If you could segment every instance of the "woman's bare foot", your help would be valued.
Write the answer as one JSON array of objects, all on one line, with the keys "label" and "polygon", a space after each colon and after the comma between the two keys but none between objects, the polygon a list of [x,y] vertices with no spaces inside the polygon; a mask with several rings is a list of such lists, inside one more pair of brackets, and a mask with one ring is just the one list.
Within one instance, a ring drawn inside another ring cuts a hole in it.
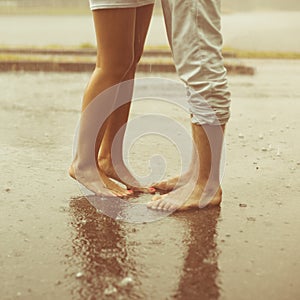
[{"label": "woman's bare foot", "polygon": [[146,193],[155,193],[156,189],[152,187],[146,188],[148,187],[142,187],[138,181],[133,176],[125,165],[124,163],[120,164],[117,166],[109,159],[103,159],[103,158],[98,160],[98,165],[99,163],[100,168],[106,175],[106,176],[119,182],[123,184],[129,189],[135,192]]},{"label": "woman's bare foot", "polygon": [[154,196],[152,201],[148,203],[147,207],[151,209],[157,210],[172,211],[181,211],[195,209],[199,209],[207,203],[210,203],[205,206],[217,206],[221,204],[222,198],[222,190],[220,187],[212,192],[203,192],[204,189],[202,185],[196,185],[193,191],[187,199],[182,195],[186,195],[186,190],[189,186],[185,186],[175,191],[165,195],[159,196]]},{"label": "woman's bare foot", "polygon": [[76,166],[78,164],[73,163],[69,170],[69,175],[74,179],[91,191],[97,195],[114,196],[123,197],[128,196],[132,194],[132,192],[122,188],[107,177],[104,172],[98,169],[85,167],[86,168],[80,168]]}]

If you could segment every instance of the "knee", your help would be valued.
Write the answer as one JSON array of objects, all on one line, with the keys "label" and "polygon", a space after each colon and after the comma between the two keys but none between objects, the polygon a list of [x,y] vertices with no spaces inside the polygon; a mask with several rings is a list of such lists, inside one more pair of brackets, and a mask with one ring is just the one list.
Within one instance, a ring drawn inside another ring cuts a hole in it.
[{"label": "knee", "polygon": [[120,57],[116,59],[111,59],[110,63],[107,65],[102,65],[101,68],[105,75],[117,81],[122,81],[125,77],[126,79],[128,73],[131,72],[131,71],[135,64],[135,59],[133,55],[128,55],[125,57]]},{"label": "knee", "polygon": [[135,67],[137,66],[141,59],[143,52],[143,50],[142,50],[138,49],[140,50],[135,50],[134,59],[134,63]]},{"label": "knee", "polygon": [[137,68],[139,62],[141,57],[141,54],[137,55],[135,55],[132,60],[132,62],[129,67],[128,70],[128,71],[125,78],[127,80],[133,79],[135,76],[135,75]]},{"label": "knee", "polygon": [[142,51],[138,50],[140,51],[136,51],[135,53],[131,67],[127,75],[128,75],[128,79],[129,77],[130,79],[135,77],[135,74],[137,70],[137,68],[142,56],[143,50]]}]

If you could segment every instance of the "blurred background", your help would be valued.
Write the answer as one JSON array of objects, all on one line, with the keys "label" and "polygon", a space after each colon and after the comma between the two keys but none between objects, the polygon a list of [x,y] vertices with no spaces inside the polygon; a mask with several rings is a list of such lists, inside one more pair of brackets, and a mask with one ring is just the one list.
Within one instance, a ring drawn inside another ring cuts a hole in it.
[{"label": "blurred background", "polygon": [[[77,10],[83,12],[88,6],[88,1],[77,0],[73,0],[72,3],[67,3],[63,0],[2,0],[0,1],[2,8],[1,7],[2,12],[6,12],[10,13],[28,9],[33,7],[44,8],[55,8],[62,11],[69,7],[68,12],[71,7],[75,11]],[[255,10],[288,10],[292,11],[300,9],[299,1],[295,0],[279,1],[281,0],[253,0],[248,2],[244,2],[237,0],[223,0],[222,3],[223,7],[223,11],[228,12],[244,11]],[[160,6],[160,1],[157,1],[156,6],[158,11]]]},{"label": "blurred background", "polygon": [[[95,43],[92,20],[87,1],[77,0],[70,1],[56,0],[0,0],[0,45],[43,46],[55,45],[93,47]],[[224,38],[224,47],[233,50],[296,52],[300,53],[300,41],[298,33],[300,26],[300,2],[296,0],[281,1],[277,0],[255,0],[247,2],[236,0],[222,0],[223,19],[222,23]],[[161,13],[160,1],[156,1],[155,14],[151,26],[146,46],[158,46],[162,47],[167,45]]]}]

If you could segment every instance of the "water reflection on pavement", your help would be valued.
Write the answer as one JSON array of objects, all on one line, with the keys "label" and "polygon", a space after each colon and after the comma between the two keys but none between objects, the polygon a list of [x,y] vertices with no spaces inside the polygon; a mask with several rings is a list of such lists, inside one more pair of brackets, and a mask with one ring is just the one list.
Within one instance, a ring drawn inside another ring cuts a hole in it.
[{"label": "water reflection on pavement", "polygon": [[[276,60],[248,60],[244,62],[258,69],[255,76],[229,76],[233,96],[231,121],[228,125],[226,139],[226,173],[223,180],[224,198],[221,210],[204,210],[176,214],[153,223],[139,225],[117,222],[100,214],[83,198],[69,199],[80,194],[77,184],[67,177],[75,126],[80,112],[80,98],[89,74],[11,72],[0,74],[1,95],[0,100],[1,137],[0,156],[0,264],[0,299],[38,299],[207,299],[279,300],[300,299],[299,279],[300,273],[299,230],[300,226],[299,211],[300,144],[297,138],[299,132],[300,88],[300,61]],[[148,172],[148,163],[153,153],[153,143],[145,139],[133,148],[133,170]],[[177,174],[179,162],[171,145],[165,147],[162,140],[158,140],[155,148],[163,153],[169,163],[166,176]],[[157,110],[171,116],[186,127],[190,126],[188,116],[179,111],[160,105]],[[149,112],[149,104],[132,108],[133,117]],[[182,97],[171,90],[166,90],[166,97]],[[155,89],[150,85],[149,90]]]},{"label": "water reflection on pavement", "polygon": [[178,213],[158,222],[143,224],[120,223],[97,212],[95,208],[84,198],[77,198],[70,201],[71,222],[74,229],[74,237],[72,241],[72,253],[66,256],[67,274],[73,279],[75,270],[77,281],[72,280],[70,288],[74,299],[101,299],[106,296],[115,299],[218,299],[220,294],[218,280],[218,250],[216,242],[217,226],[220,213],[220,208],[208,209],[195,212]]}]

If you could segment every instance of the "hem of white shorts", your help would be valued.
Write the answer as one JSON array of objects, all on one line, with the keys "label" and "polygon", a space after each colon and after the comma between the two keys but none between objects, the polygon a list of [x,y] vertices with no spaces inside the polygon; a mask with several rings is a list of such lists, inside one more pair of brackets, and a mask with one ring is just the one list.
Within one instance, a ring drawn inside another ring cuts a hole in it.
[{"label": "hem of white shorts", "polygon": [[93,10],[102,9],[125,8],[132,8],[139,7],[155,3],[153,1],[153,0],[145,2],[144,2],[140,4],[134,4],[130,3],[126,4],[106,4],[90,5],[90,9]]}]

